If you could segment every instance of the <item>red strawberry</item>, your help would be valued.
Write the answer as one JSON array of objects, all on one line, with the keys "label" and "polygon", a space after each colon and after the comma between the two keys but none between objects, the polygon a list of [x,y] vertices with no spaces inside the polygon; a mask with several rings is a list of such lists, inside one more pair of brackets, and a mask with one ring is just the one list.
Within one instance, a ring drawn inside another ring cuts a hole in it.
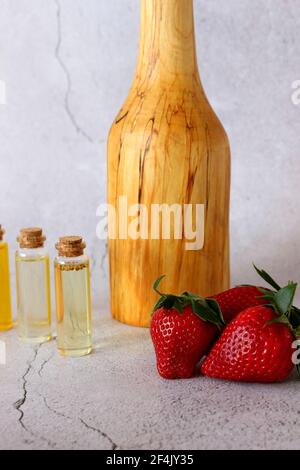
[{"label": "red strawberry", "polygon": [[[212,297],[218,302],[226,323],[228,323],[242,311],[248,308],[260,305],[264,305],[266,303],[263,297],[262,289],[259,287],[248,285],[238,286],[218,294]],[[256,271],[262,279],[268,283],[276,291],[280,290],[281,288],[275,280],[265,271],[259,269],[254,265]]]},{"label": "red strawberry", "polygon": [[217,331],[218,327],[224,326],[224,321],[216,301],[203,299],[191,293],[185,293],[180,296],[161,294],[157,289],[162,277],[154,285],[155,291],[161,296],[159,302],[155,306],[150,330],[155,349],[157,360],[157,368],[160,375],[165,379],[188,378],[192,376],[198,363],[206,351]]},{"label": "red strawberry", "polygon": [[157,357],[157,368],[160,375],[165,379],[188,378],[192,376],[197,364],[206,351],[206,350],[216,333],[216,327],[211,323],[205,323],[193,313],[191,306],[184,307],[182,314],[173,308],[167,310],[163,307],[156,311],[153,317],[151,325],[151,334]]},{"label": "red strawberry", "polygon": [[292,328],[298,324],[292,325],[292,304],[297,285],[289,282],[289,285],[275,293],[265,290],[265,300],[269,302],[270,306],[259,306],[246,309],[237,316],[224,331],[209,353],[201,368],[203,374],[210,377],[236,381],[269,383],[284,381],[289,375],[293,369],[292,356],[293,349],[292,344],[295,339],[295,335]]},{"label": "red strawberry", "polygon": [[247,308],[265,304],[266,302],[262,297],[263,295],[259,288],[254,286],[239,286],[223,292],[213,297],[218,303],[219,305],[225,320],[227,324],[239,313]]}]

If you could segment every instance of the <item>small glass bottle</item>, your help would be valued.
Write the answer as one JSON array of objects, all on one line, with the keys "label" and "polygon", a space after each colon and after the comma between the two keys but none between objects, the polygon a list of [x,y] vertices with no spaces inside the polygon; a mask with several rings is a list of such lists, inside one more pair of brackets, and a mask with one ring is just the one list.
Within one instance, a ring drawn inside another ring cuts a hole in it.
[{"label": "small glass bottle", "polygon": [[52,337],[51,328],[51,309],[50,286],[50,268],[48,251],[44,247],[44,243],[46,239],[43,235],[42,229],[38,228],[27,228],[21,230],[17,240],[20,247],[16,253],[17,309],[17,314],[18,334],[20,339],[28,342],[37,343],[41,343],[49,341]]},{"label": "small glass bottle", "polygon": [[60,354],[64,356],[78,357],[90,354],[92,350],[92,343],[90,285],[90,273],[89,260],[88,256],[84,254],[85,244],[81,237],[62,237],[56,245],[58,253],[54,263],[55,273],[56,304],[57,324],[57,343]]},{"label": "small glass bottle", "polygon": [[3,237],[5,232],[0,224],[0,331],[5,331],[11,329],[13,326],[12,311],[11,304],[10,281],[9,261],[9,257],[8,244],[3,239]]}]

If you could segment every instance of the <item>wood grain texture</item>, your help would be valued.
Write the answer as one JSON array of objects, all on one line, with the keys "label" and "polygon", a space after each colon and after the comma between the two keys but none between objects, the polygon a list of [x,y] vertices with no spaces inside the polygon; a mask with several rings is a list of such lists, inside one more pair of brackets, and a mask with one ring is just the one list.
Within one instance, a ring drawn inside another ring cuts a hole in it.
[{"label": "wood grain texture", "polygon": [[200,81],[196,57],[193,9],[193,0],[142,0],[140,48],[136,76],[126,101],[111,128],[108,144],[108,201],[118,210],[118,197],[126,194],[129,204],[145,204],[150,209],[151,204],[205,204],[205,245],[201,251],[186,251],[185,246],[186,240],[109,240],[109,248],[112,315],[119,321],[138,326],[148,326],[153,305],[158,298],[152,291],[152,285],[155,279],[163,274],[167,276],[162,286],[164,291],[176,293],[187,290],[206,296],[212,295],[229,287],[229,207],[230,185],[230,151],[226,133],[207,100]]}]

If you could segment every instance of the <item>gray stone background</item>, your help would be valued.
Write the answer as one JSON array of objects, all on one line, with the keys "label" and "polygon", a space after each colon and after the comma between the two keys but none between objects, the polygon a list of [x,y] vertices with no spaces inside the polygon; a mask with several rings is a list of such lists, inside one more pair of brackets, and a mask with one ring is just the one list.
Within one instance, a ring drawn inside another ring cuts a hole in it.
[{"label": "gray stone background", "polygon": [[[108,288],[106,245],[96,237],[96,210],[99,203],[105,201],[106,185],[106,141],[109,128],[127,93],[134,73],[137,53],[139,29],[139,0],[0,0],[0,79],[6,82],[6,105],[0,105],[0,222],[5,226],[12,254],[16,246],[15,240],[19,227],[40,224],[45,230],[51,250],[58,236],[76,232],[85,236],[92,259],[92,289],[96,315],[107,310]],[[250,265],[252,260],[268,269],[281,281],[300,278],[300,236],[299,231],[300,209],[300,106],[292,103],[292,83],[300,79],[300,0],[195,0],[196,26],[200,72],[207,94],[229,135],[232,149],[232,199],[231,222],[232,284],[255,281],[256,277]]]}]

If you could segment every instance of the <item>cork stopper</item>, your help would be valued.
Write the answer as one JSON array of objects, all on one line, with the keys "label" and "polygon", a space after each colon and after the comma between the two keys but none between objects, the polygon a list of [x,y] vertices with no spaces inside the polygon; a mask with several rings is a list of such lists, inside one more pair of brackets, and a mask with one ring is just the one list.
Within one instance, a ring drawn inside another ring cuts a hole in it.
[{"label": "cork stopper", "polygon": [[30,249],[43,247],[46,239],[41,228],[37,228],[35,227],[33,228],[24,228],[20,230],[20,234],[16,241],[20,244],[20,248],[28,248]]},{"label": "cork stopper", "polygon": [[0,241],[2,241],[5,233],[4,228],[3,230],[1,223],[0,226]]},{"label": "cork stopper", "polygon": [[60,238],[58,243],[55,246],[58,251],[59,255],[60,256],[69,258],[82,256],[84,254],[84,250],[86,247],[86,245],[82,237],[78,236],[66,236]]}]

